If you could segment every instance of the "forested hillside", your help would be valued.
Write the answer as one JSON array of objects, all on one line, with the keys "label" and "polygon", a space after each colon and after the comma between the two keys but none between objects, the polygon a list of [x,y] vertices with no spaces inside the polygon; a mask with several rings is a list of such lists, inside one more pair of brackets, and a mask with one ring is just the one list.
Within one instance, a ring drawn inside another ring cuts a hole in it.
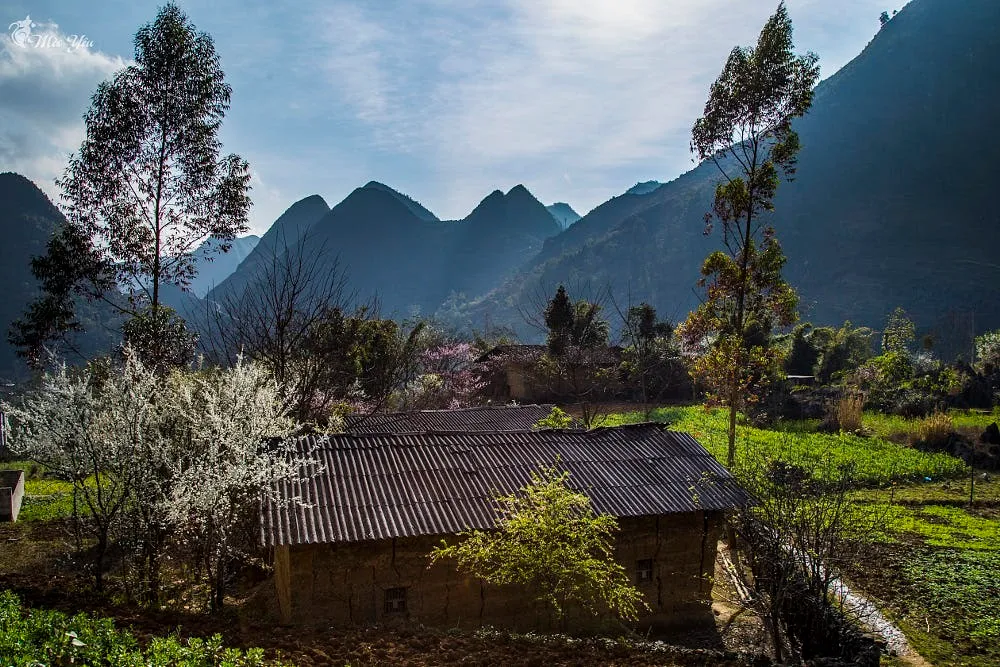
[{"label": "forested hillside", "polygon": [[[801,292],[803,317],[820,323],[838,323],[848,319],[878,327],[895,306],[903,306],[924,330],[952,340],[952,348],[969,335],[961,328],[974,310],[978,329],[1000,326],[1000,223],[993,201],[993,174],[1000,148],[991,124],[1000,114],[1000,96],[992,82],[1000,79],[1000,66],[992,55],[1000,44],[1000,5],[989,0],[915,0],[884,26],[860,56],[819,86],[812,111],[796,125],[803,145],[796,180],[780,187],[772,220],[789,258],[785,274]],[[682,319],[695,304],[699,264],[709,250],[722,244],[719,235],[704,237],[704,221],[719,174],[714,164],[705,164],[654,191],[641,186],[600,206],[556,238],[512,280],[463,309],[464,322],[480,322],[488,312],[492,320],[518,324],[517,306],[526,304],[538,290],[551,294],[558,282],[587,283],[594,289],[610,285],[617,295],[649,300],[663,313]]]}]

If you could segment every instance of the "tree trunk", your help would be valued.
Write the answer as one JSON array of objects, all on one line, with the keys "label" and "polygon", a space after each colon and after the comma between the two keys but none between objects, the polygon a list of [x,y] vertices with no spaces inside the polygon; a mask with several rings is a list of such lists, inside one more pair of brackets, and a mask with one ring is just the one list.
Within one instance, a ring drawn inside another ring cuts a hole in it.
[{"label": "tree trunk", "polygon": [[736,444],[737,409],[738,395],[738,387],[734,386],[730,391],[729,402],[728,446],[727,459],[727,467],[731,469],[735,466]]},{"label": "tree trunk", "polygon": [[104,584],[103,573],[108,540],[106,530],[99,529],[97,544],[95,548],[94,562],[95,590],[102,593]]},{"label": "tree trunk", "polygon": [[211,605],[212,613],[218,613],[222,611],[224,604],[225,580],[226,570],[224,560],[220,558],[216,564],[215,573],[215,580],[213,584],[213,595]]}]

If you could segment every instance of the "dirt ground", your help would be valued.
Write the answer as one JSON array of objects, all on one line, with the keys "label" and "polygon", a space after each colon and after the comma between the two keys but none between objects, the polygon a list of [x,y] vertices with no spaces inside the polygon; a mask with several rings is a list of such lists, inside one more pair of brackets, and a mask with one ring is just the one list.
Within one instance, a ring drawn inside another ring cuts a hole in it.
[{"label": "dirt ground", "polygon": [[219,632],[229,645],[243,647],[260,646],[273,658],[304,667],[335,665],[367,666],[372,665],[510,665],[514,666],[629,665],[641,666],[698,665],[726,667],[753,663],[744,652],[759,652],[759,625],[747,614],[739,614],[732,623],[734,593],[726,587],[722,569],[718,569],[714,606],[715,626],[686,631],[664,638],[669,643],[641,641],[642,637],[624,641],[534,636],[513,636],[499,632],[457,632],[424,628],[366,628],[348,629],[279,627],[260,613],[259,604],[271,594],[268,581],[259,584],[241,600],[234,600],[227,615],[213,616],[176,609],[157,611],[116,603],[113,597],[92,594],[78,569],[66,556],[72,546],[72,534],[67,524],[53,521],[0,525],[0,588],[11,589],[30,605],[75,613],[81,611],[112,617],[121,627],[128,627],[141,638],[178,632],[183,635],[208,636]]}]

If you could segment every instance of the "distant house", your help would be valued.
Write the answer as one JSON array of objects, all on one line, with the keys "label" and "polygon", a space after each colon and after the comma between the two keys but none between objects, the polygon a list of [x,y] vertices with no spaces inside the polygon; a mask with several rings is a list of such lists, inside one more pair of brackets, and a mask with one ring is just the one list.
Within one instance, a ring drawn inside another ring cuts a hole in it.
[{"label": "distant house", "polygon": [[[549,416],[554,406],[550,405],[521,405],[487,406],[448,410],[427,410],[359,415],[350,415],[345,420],[344,430],[349,433],[408,433],[431,432],[494,431],[513,431],[530,430],[541,420]],[[576,427],[581,425],[577,422],[573,422]]]},{"label": "distant house", "polygon": [[[620,388],[616,371],[622,360],[622,348],[615,346],[606,346],[590,350],[571,347],[566,356],[578,368],[558,377],[546,372],[540,364],[547,350],[546,345],[501,345],[493,348],[475,360],[488,385],[487,394],[494,400],[528,402],[539,402],[578,399],[585,395],[591,400],[613,396]],[[603,371],[601,380],[594,376],[594,370]]]},{"label": "distant house", "polygon": [[710,617],[711,578],[724,512],[748,503],[748,497],[731,476],[692,436],[646,424],[592,430],[387,434],[348,434],[302,437],[298,446],[309,453],[296,481],[279,483],[273,490],[282,501],[264,503],[261,516],[262,544],[273,549],[279,615],[285,623],[364,624],[403,621],[444,627],[492,625],[524,631],[549,629],[551,620],[526,589],[493,586],[459,573],[451,563],[429,566],[428,554],[442,539],[464,530],[494,528],[497,516],[492,498],[515,492],[528,483],[533,469],[556,462],[570,472],[569,485],[588,495],[597,511],[618,516],[620,527],[615,553],[651,607],[640,623],[648,628],[684,625]]},{"label": "distant house", "polygon": [[20,470],[0,470],[0,521],[7,521],[12,522],[17,521],[24,494],[24,473]]}]

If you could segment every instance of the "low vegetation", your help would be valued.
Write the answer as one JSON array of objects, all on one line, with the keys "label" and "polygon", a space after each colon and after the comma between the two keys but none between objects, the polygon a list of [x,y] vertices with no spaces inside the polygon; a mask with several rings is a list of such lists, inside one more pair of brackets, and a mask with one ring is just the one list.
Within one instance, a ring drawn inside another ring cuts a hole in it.
[{"label": "low vegetation", "polygon": [[6,667],[22,667],[84,665],[112,665],[119,667],[257,667],[280,664],[266,660],[262,649],[242,650],[224,647],[219,634],[207,639],[182,637],[175,635],[153,638],[143,644],[130,632],[116,627],[112,620],[81,613],[72,616],[56,611],[26,608],[18,597],[8,591],[0,591],[0,661]]},{"label": "low vegetation", "polygon": [[[742,448],[743,452],[768,451],[791,463],[823,461],[830,475],[841,465],[852,464],[857,483],[871,486],[884,486],[897,482],[958,478],[966,474],[967,468],[960,459],[941,453],[926,452],[897,444],[879,436],[868,437],[849,433],[833,434],[814,431],[816,424],[793,423],[775,430],[746,427],[740,429],[738,437],[748,445]],[[707,410],[700,406],[658,408],[650,412],[632,412],[609,415],[603,424],[609,426],[646,421],[662,422],[677,430],[691,432],[719,461],[724,461],[727,454],[727,416],[722,410]],[[743,456],[738,451],[737,462]]]}]

